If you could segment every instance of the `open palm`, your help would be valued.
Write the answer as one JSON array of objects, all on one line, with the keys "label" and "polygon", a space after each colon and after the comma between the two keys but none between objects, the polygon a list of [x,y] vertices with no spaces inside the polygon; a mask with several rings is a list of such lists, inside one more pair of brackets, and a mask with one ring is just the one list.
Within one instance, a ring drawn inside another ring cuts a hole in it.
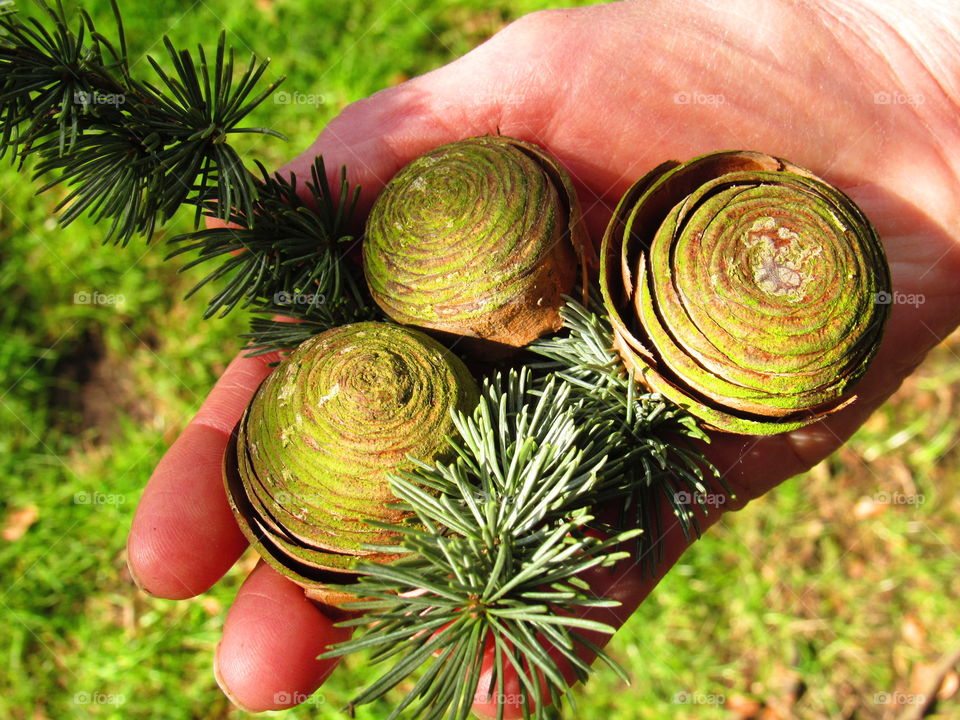
[{"label": "open palm", "polygon": [[[554,154],[573,176],[593,238],[597,241],[620,195],[642,174],[666,159],[684,160],[719,149],[751,149],[787,158],[835,183],[857,201],[879,230],[891,265],[896,299],[913,295],[914,303],[895,302],[880,354],[858,388],[859,402],[826,420],[801,430],[765,439],[716,435],[708,453],[737,493],[736,508],[824,458],[839,446],[921,361],[925,353],[960,322],[960,46],[960,12],[922,27],[916,9],[885,6],[883,20],[870,11],[774,0],[746,0],[702,7],[666,2],[622,3],[526,16],[457,62],[349,106],[287,170],[304,176],[314,156],[324,154],[328,169],[347,165],[351,181],[363,185],[363,210],[402,165],[431,147],[463,137],[499,133],[538,143]],[[146,592],[181,599],[206,591],[236,560],[247,545],[228,508],[220,480],[220,461],[228,435],[275,356],[233,361],[200,411],[155,470],[138,509],[129,540],[129,565]],[[261,563],[245,583],[229,613],[216,660],[218,681],[237,703],[253,711],[286,707],[311,694],[333,666],[315,659],[329,643],[345,637],[298,588]],[[592,577],[594,590],[622,601],[622,606],[597,618],[619,626],[657,582],[642,576],[632,562]],[[664,573],[688,546],[676,526],[666,532]],[[897,12],[911,32],[898,34]]]}]

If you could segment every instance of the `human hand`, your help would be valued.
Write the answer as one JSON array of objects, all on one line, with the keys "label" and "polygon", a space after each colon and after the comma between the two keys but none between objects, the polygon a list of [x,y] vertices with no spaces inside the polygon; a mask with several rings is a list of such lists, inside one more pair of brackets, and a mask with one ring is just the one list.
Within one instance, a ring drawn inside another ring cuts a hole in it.
[{"label": "human hand", "polygon": [[[618,198],[635,179],[665,159],[683,160],[718,149],[749,149],[771,153],[811,169],[851,195],[877,227],[888,253],[896,293],[922,295],[920,305],[895,304],[880,352],[858,389],[859,402],[822,422],[788,434],[764,438],[715,435],[708,454],[737,493],[736,508],[822,459],[839,446],[960,320],[960,125],[960,12],[933,19],[906,2],[837,6],[826,1],[801,5],[779,0],[743,0],[726,4],[623,3],[528,15],[455,63],[351,105],[324,130],[312,146],[282,169],[304,176],[313,157],[321,153],[331,171],[346,164],[351,182],[363,185],[362,212],[399,167],[429,148],[460,138],[496,132],[539,143],[557,157],[573,176],[593,239],[598,240]],[[146,591],[162,597],[184,598],[206,591],[235,561],[247,546],[225,501],[219,467],[227,437],[275,356],[233,361],[196,417],[159,464],[145,492],[131,530],[128,553],[132,572]],[[238,704],[255,711],[285,707],[313,692],[333,666],[314,658],[344,635],[292,584],[261,563],[245,583],[227,617],[216,659],[218,682]],[[622,601],[621,607],[592,614],[615,626],[623,622],[688,546],[678,526],[668,526],[658,578],[643,577],[632,561],[591,577],[594,591]]]}]

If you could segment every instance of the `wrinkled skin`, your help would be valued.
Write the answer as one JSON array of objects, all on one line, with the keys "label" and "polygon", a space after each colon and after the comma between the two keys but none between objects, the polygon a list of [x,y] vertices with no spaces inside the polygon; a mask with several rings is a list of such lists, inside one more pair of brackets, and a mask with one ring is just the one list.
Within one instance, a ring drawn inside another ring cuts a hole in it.
[{"label": "wrinkled skin", "polygon": [[[304,175],[313,156],[323,153],[328,168],[348,167],[351,181],[362,183],[364,211],[386,181],[406,162],[432,147],[463,137],[498,132],[541,144],[558,157],[575,179],[593,238],[598,239],[616,201],[633,180],[664,159],[685,160],[709,151],[745,148],[776,154],[813,170],[851,195],[877,226],[890,259],[895,292],[923,294],[922,306],[895,305],[881,352],[859,389],[860,402],[823,422],[786,435],[765,438],[715,437],[709,454],[737,491],[735,509],[826,457],[842,443],[960,321],[960,128],[960,12],[943,10],[939,30],[923,11],[906,3],[874,2],[883,19],[868,9],[762,0],[687,5],[668,1],[616,4],[527,15],[457,62],[347,107],[304,153],[282,169]],[[234,359],[195,418],[160,462],[144,494],[129,537],[129,565],[143,589],[157,597],[186,598],[206,591],[235,562],[247,545],[227,507],[220,479],[220,458],[229,432],[274,358]],[[296,587],[261,563],[247,580],[228,614],[216,658],[217,681],[237,704],[254,711],[285,707],[302,700],[322,683],[333,664],[314,660],[328,643],[345,637]],[[621,609],[597,617],[620,625],[655,585],[629,563],[591,578],[596,591],[624,601]],[[687,547],[676,527],[666,534],[667,570]]]}]

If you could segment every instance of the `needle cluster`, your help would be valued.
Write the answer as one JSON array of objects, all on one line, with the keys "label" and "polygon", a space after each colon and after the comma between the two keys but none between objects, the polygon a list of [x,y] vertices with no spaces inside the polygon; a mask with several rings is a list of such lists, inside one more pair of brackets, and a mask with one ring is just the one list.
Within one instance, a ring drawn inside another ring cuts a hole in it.
[{"label": "needle cluster", "polygon": [[[238,306],[254,314],[249,335],[251,355],[279,348],[293,348],[313,336],[328,329],[355,322],[380,319],[382,315],[370,296],[358,262],[351,261],[361,242],[348,230],[360,188],[351,191],[342,168],[338,192],[332,193],[322,157],[317,157],[311,167],[311,176],[300,189],[296,175],[269,174],[260,162],[256,163],[261,174],[258,196],[249,215],[234,207],[229,216],[230,225],[199,230],[170,239],[178,247],[169,257],[187,254],[195,256],[182,269],[212,262],[217,266],[189,292],[188,297],[210,282],[220,288],[210,300],[204,316],[225,315]],[[214,203],[204,211],[211,215],[215,212]]]},{"label": "needle cluster", "polygon": [[[355,698],[354,705],[373,701],[427,665],[390,718],[408,709],[412,718],[466,718],[474,701],[512,695],[527,717],[545,718],[550,705],[559,705],[573,681],[585,681],[590,668],[580,657],[588,650],[619,671],[594,640],[615,628],[578,615],[585,608],[612,607],[619,603],[594,596],[582,575],[593,567],[609,567],[632,555],[653,565],[661,534],[659,505],[665,498],[686,532],[697,529],[692,508],[717,474],[700,453],[683,441],[703,438],[693,419],[658,396],[637,394],[630,379],[612,355],[612,330],[600,317],[571,300],[562,311],[566,326],[563,337],[535,342],[533,349],[548,361],[485,379],[479,406],[471,414],[453,412],[457,435],[450,441],[457,455],[452,463],[422,464],[392,481],[393,491],[417,522],[391,528],[402,534],[406,558],[388,565],[365,564],[359,583],[342,588],[365,599],[349,606],[365,614],[344,624],[366,630],[330,651],[331,656],[372,649],[372,661],[389,663],[389,669]],[[599,522],[598,515],[608,507],[628,508],[612,521]]]},{"label": "needle cluster", "polygon": [[152,56],[147,58],[157,77],[153,83],[132,76],[120,13],[115,0],[110,0],[116,21],[115,41],[100,32],[84,10],[73,29],[59,0],[55,6],[39,1],[48,23],[8,11],[0,16],[0,154],[10,150],[21,163],[29,156],[36,156],[35,177],[49,176],[40,193],[58,184],[68,184],[70,191],[57,207],[63,225],[86,212],[96,221],[109,221],[105,239],[125,244],[135,235],[149,236],[185,202],[196,205],[198,217],[203,199],[215,197],[221,218],[235,205],[250,214],[257,192],[253,178],[228,140],[233,134],[253,132],[280,135],[266,128],[240,127],[240,123],[281,81],[254,92],[268,64],[252,57],[245,71],[235,80],[233,52],[225,49],[225,33],[221,34],[211,63],[201,46],[196,57],[188,51],[175,49],[167,37],[163,41],[173,72],[168,74]]},{"label": "needle cluster", "polygon": [[[8,3],[0,4],[0,157],[8,153],[20,168],[32,157],[34,180],[45,179],[38,193],[62,185],[69,190],[55,208],[62,226],[85,214],[105,228],[104,241],[126,244],[136,235],[148,239],[184,205],[193,207],[195,229],[208,216],[237,227],[196,230],[172,239],[179,248],[171,254],[197,253],[186,267],[213,262],[218,265],[193,291],[210,283],[217,287],[205,315],[224,314],[239,307],[253,314],[251,332],[246,336],[255,352],[291,347],[328,327],[377,316],[363,283],[342,258],[355,240],[347,231],[358,188],[351,194],[343,174],[337,195],[332,194],[320,160],[299,188],[296,178],[268,174],[261,164],[251,172],[231,142],[238,133],[258,133],[284,137],[270,128],[241,126],[248,114],[277,88],[283,77],[266,85],[262,81],[268,62],[251,57],[245,68],[238,67],[222,33],[213,53],[178,49],[164,36],[167,69],[153,57],[146,56],[155,76],[151,81],[133,76],[119,7],[111,0],[116,27],[111,40],[82,8],[73,27],[60,1],[36,0],[44,19],[24,18]],[[273,320],[274,313],[304,321],[302,326]]]}]

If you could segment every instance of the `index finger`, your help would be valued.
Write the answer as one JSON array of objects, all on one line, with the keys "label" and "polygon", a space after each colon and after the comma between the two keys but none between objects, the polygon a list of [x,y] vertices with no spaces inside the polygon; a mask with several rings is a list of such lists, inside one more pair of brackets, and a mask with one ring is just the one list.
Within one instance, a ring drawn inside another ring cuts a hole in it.
[{"label": "index finger", "polygon": [[228,504],[221,476],[221,461],[229,435],[260,383],[271,371],[269,364],[278,358],[277,352],[254,357],[237,357],[232,361],[195,416],[160,461],[145,489],[136,512],[128,539],[127,549],[130,572],[142,589],[155,596],[182,600],[206,591],[233,565],[247,545]]}]

